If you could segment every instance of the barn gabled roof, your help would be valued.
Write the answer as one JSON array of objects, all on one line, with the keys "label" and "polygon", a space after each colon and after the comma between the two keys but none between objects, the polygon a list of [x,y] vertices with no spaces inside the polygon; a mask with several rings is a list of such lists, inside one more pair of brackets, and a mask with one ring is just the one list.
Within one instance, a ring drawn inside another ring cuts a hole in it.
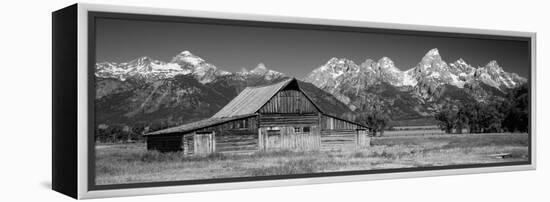
[{"label": "barn gabled roof", "polygon": [[[218,112],[211,117],[217,118],[237,116],[256,113],[261,108],[273,97],[280,91],[290,84],[298,81],[294,78],[291,78],[278,83],[266,86],[254,87],[248,87],[243,90],[239,95],[232,100],[224,107]],[[320,111],[320,108],[307,96],[301,88],[300,90],[309,101]]]},{"label": "barn gabled roof", "polygon": [[145,134],[147,135],[169,134],[171,133],[184,133],[208,127],[214,126],[232,121],[246,118],[254,116],[257,116],[254,114],[246,114],[248,115],[243,115],[230,117],[216,118],[210,118],[199,121],[186,124],[169,128],[149,133]]}]

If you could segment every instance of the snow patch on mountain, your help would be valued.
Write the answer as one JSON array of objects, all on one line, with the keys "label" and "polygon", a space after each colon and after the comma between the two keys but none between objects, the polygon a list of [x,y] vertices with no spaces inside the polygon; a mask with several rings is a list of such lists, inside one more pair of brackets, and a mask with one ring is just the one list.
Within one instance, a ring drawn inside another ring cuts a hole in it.
[{"label": "snow patch on mountain", "polygon": [[418,82],[412,75],[412,73],[414,69],[408,69],[410,70],[406,70],[403,74],[404,76],[402,82],[402,86],[416,86]]},{"label": "snow patch on mountain", "polygon": [[200,64],[205,62],[203,59],[194,55],[189,51],[185,50],[186,51],[183,51],[179,54],[175,56],[172,60],[173,63],[183,62],[184,63],[190,64],[195,66],[199,66]]},{"label": "snow patch on mountain", "polygon": [[133,78],[149,80],[155,80],[172,77],[179,74],[190,74],[192,71],[188,69],[182,69],[178,64],[172,63],[167,63],[149,58],[150,57],[140,57],[142,58],[135,59],[129,62],[121,63],[114,63],[104,62],[96,64],[96,76],[104,78],[115,78],[124,81],[129,78]]},{"label": "snow patch on mountain", "polygon": [[197,79],[202,84],[210,83],[223,76],[240,76],[247,75],[264,77],[269,80],[279,78],[284,76],[284,74],[276,71],[270,70],[262,63],[249,72],[242,72],[234,73],[218,69],[216,66],[207,62],[203,59],[186,50],[173,57],[171,61],[167,63],[162,61],[152,59],[148,57],[143,57],[135,59],[129,62],[120,63],[106,62],[97,63],[95,75],[102,78],[114,78],[123,81],[131,78],[137,80],[142,80],[146,82],[152,82],[163,79],[172,78],[178,75],[191,75]]},{"label": "snow patch on mountain", "polygon": [[236,73],[236,75],[242,77],[240,78],[245,79],[248,77],[262,77],[267,80],[272,80],[284,77],[286,75],[280,72],[268,69],[264,63],[259,63],[256,67],[249,71],[248,72],[246,68],[242,68],[242,70],[241,71]]},{"label": "snow patch on mountain", "polygon": [[315,84],[322,87],[339,85],[340,82],[345,81],[351,81],[356,83],[356,85],[370,85],[375,83],[384,82],[397,86],[413,86],[417,83],[415,79],[409,71],[402,71],[397,68],[392,60],[387,57],[383,57],[377,61],[368,59],[360,65],[358,65],[353,61],[346,58],[332,58],[323,65],[317,68],[304,78],[304,80]]},{"label": "snow patch on mountain", "polygon": [[[527,80],[514,73],[505,72],[495,60],[482,67],[474,67],[461,58],[452,63],[448,63],[443,60],[438,49],[434,48],[428,51],[416,66],[405,71],[395,65],[394,61],[387,57],[383,57],[378,60],[367,59],[360,65],[347,58],[331,58],[324,64],[315,69],[303,79],[328,92],[335,92],[343,86],[350,86],[357,94],[370,86],[381,83],[386,83],[396,87],[417,87],[420,83],[424,87],[433,89],[444,84],[463,88],[468,84],[479,82],[489,85],[502,91],[506,89],[513,88],[526,82]],[[123,81],[130,79],[139,80],[150,82],[182,75],[191,75],[204,84],[212,82],[221,77],[231,76],[243,79],[250,77],[261,77],[267,80],[271,80],[284,77],[283,73],[268,69],[265,64],[260,63],[249,71],[244,68],[239,72],[234,73],[222,70],[198,56],[186,50],[174,56],[170,62],[165,62],[146,57],[141,57],[125,63],[101,62],[96,64],[96,76],[104,78],[114,78]]]}]

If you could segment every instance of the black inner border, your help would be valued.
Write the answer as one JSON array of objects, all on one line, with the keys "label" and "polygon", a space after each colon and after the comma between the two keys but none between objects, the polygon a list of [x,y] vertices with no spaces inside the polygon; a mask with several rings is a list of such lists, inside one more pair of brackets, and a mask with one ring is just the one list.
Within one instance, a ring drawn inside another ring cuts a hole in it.
[{"label": "black inner border", "polygon": [[106,19],[132,20],[183,23],[195,23],[219,25],[262,27],[289,29],[296,29],[330,31],[407,35],[413,35],[439,37],[454,38],[466,38],[496,40],[504,40],[523,41],[528,43],[530,62],[532,58],[532,39],[529,37],[524,37],[478,34],[472,34],[445,32],[420,31],[397,29],[390,29],[359,27],[324,25],[291,23],[269,22],[207,18],[187,17],[156,15],[133,14],[102,12],[89,11],[88,16],[88,132],[88,190],[102,190],[151,187],[220,183],[288,179],[341,176],[372,174],[404,172],[431,171],[437,170],[507,166],[522,165],[530,165],[532,162],[532,116],[531,118],[533,108],[531,100],[532,78],[531,79],[532,64],[529,70],[528,80],[529,84],[529,127],[528,138],[529,144],[528,149],[529,155],[527,161],[497,163],[477,164],[469,164],[442,166],[407,168],[349,171],[285,175],[229,178],[174,181],[100,185],[95,185],[95,130],[96,126],[95,119],[95,81],[96,45],[95,40],[96,34],[95,30],[96,26],[95,21],[100,18]]}]

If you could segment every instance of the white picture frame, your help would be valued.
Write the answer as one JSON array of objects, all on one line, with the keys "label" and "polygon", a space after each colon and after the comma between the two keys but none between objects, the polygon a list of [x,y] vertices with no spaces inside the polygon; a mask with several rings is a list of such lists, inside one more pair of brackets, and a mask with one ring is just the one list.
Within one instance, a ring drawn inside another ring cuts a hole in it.
[{"label": "white picture frame", "polygon": [[[451,175],[532,170],[536,170],[536,114],[537,108],[536,93],[531,93],[530,101],[531,105],[530,124],[530,164],[516,165],[446,169],[441,170],[437,169],[401,172],[360,174],[355,175],[330,176],[307,178],[296,178],[250,181],[214,183],[186,185],[166,185],[155,186],[94,189],[90,188],[89,154],[90,138],[89,117],[90,109],[89,96],[89,67],[90,63],[89,54],[89,12],[100,12],[126,14],[205,18],[298,24],[313,25],[355,27],[376,28],[380,29],[454,33],[486,35],[508,37],[522,37],[531,39],[531,74],[530,81],[531,92],[536,92],[536,33],[496,30],[491,30],[400,24],[340,20],[336,20],[282,16],[257,15],[236,13],[223,13],[203,11],[157,8],[91,4],[79,4],[74,4],[72,9],[76,9],[76,28],[77,38],[75,46],[77,51],[76,94],[76,107],[77,133],[76,142],[69,142],[65,144],[76,144],[76,161],[66,161],[63,166],[58,164],[57,168],[75,169],[77,174],[74,179],[67,179],[76,182],[76,192],[70,191],[66,188],[57,188],[58,191],[79,199],[143,195],[236,189],[296,185],[373,180]],[[54,133],[54,143],[67,136],[72,134]],[[54,108],[54,116],[61,116],[62,110],[56,112]],[[58,187],[54,179],[53,188]],[[60,162],[53,161],[55,169],[55,164]],[[54,39],[54,50],[56,45]]]}]

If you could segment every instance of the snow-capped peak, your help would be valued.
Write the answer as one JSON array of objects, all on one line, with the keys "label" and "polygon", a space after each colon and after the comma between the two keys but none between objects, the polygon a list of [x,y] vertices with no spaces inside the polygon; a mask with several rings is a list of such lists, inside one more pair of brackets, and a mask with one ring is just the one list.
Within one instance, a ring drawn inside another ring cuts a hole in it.
[{"label": "snow-capped peak", "polygon": [[186,50],[182,51],[179,55],[193,56],[191,55],[193,55],[190,51]]},{"label": "snow-capped peak", "polygon": [[138,62],[144,62],[151,61],[152,59],[146,56],[142,56],[144,57],[137,58],[131,61],[130,63],[135,62],[133,63]]},{"label": "snow-capped peak", "polygon": [[268,72],[268,70],[266,66],[264,65],[266,64],[260,63],[255,68],[249,72],[252,72],[250,73],[261,74],[266,74],[264,73]]},{"label": "snow-capped peak", "polygon": [[483,67],[476,68],[475,74],[476,78],[477,78],[484,83],[499,89],[502,89],[503,86],[507,88],[512,88],[526,82],[526,79],[521,77],[514,73],[509,73],[504,71],[502,67],[494,60],[493,60]]},{"label": "snow-capped peak", "polygon": [[439,56],[439,52],[437,48],[435,48],[431,49],[431,50],[427,52],[425,56]]},{"label": "snow-capped peak", "polygon": [[383,57],[377,62],[379,63],[379,67],[382,69],[386,69],[395,68],[394,62],[389,58],[387,57]]},{"label": "snow-capped peak", "polygon": [[[367,59],[358,66],[354,61],[344,58],[332,58],[325,64],[316,69],[305,78],[306,81],[313,83],[324,88],[333,88],[328,86],[334,85],[338,86],[340,81],[348,81],[358,82],[354,84],[359,90],[360,86],[366,87],[376,83],[383,82],[398,86],[412,86],[416,85],[416,80],[409,75],[405,73],[395,66],[394,62],[388,57],[383,57],[376,61],[371,59]],[[334,80],[334,82],[327,82],[324,80]]]},{"label": "snow-capped peak", "polygon": [[420,66],[424,67],[423,68],[431,66],[438,63],[440,64],[436,66],[444,66],[443,64],[444,62],[439,54],[439,52],[437,48],[434,48],[427,52],[420,62]]},{"label": "snow-capped peak", "polygon": [[177,74],[187,74],[191,72],[185,71],[181,69],[179,65],[172,63],[167,63],[160,61],[144,56],[139,58],[134,59],[128,62],[120,63],[114,63],[104,62],[96,64],[96,76],[106,78],[114,78],[119,79],[124,81],[129,78],[135,78],[149,80],[155,80],[163,78],[172,77]]},{"label": "snow-capped peak", "polygon": [[432,72],[433,71],[441,72],[442,71],[448,71],[447,64],[445,61],[443,61],[441,57],[437,48],[434,48],[427,52],[420,62],[417,66],[417,70],[419,73],[423,73],[423,74]]},{"label": "snow-capped peak", "polygon": [[456,62],[458,64],[463,65],[467,65],[467,64],[463,58],[459,58]]},{"label": "snow-capped peak", "polygon": [[500,71],[502,70],[502,66],[501,68],[499,64],[498,64],[496,60],[493,60],[489,62],[485,67],[487,67],[493,70]]},{"label": "snow-capped peak", "polygon": [[183,51],[179,54],[174,57],[173,58],[171,62],[180,64],[181,65],[190,64],[194,66],[196,66],[206,61],[203,60],[203,59],[193,54],[189,51],[185,50],[186,51]]},{"label": "snow-capped peak", "polygon": [[177,55],[168,63],[152,59],[148,57],[142,57],[123,63],[100,63],[96,64],[97,69],[96,74],[98,77],[111,78],[116,78],[121,80],[125,80],[128,78],[135,78],[139,80],[144,80],[148,82],[162,79],[171,78],[181,74],[185,75],[192,74],[200,83],[207,83],[213,81],[216,77],[231,74],[228,72],[219,70],[213,65],[208,63],[204,60],[188,51],[183,51]]},{"label": "snow-capped peak", "polygon": [[359,68],[357,64],[353,61],[346,58],[337,58],[333,57],[324,65],[321,68],[321,69],[330,71],[336,74],[340,75],[344,73],[349,71],[356,72]]},{"label": "snow-capped peak", "polygon": [[268,69],[264,63],[259,63],[255,68],[249,71],[248,72],[246,68],[242,68],[241,71],[237,72],[237,75],[244,76],[252,75],[253,76],[261,76],[265,78],[266,80],[270,80],[286,76],[283,73]]},{"label": "snow-capped peak", "polygon": [[416,79],[411,76],[412,75],[407,72],[401,71],[400,69],[396,67],[393,61],[388,57],[383,57],[378,61],[377,66],[379,67],[378,71],[379,79],[384,82],[388,83],[395,86],[415,86],[417,83]]},{"label": "snow-capped peak", "polygon": [[335,57],[333,57],[327,61],[327,64],[332,64],[344,62],[340,59]]}]

